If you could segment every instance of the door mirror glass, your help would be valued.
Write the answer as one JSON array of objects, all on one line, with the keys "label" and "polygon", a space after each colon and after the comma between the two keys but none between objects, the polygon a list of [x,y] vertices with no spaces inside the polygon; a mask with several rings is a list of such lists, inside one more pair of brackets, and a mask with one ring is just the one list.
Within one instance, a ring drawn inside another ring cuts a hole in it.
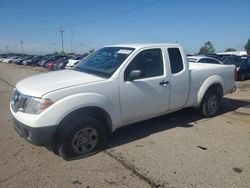
[{"label": "door mirror glass", "polygon": [[142,71],[140,70],[132,70],[129,74],[128,79],[126,80],[130,81],[141,78],[142,76]]}]

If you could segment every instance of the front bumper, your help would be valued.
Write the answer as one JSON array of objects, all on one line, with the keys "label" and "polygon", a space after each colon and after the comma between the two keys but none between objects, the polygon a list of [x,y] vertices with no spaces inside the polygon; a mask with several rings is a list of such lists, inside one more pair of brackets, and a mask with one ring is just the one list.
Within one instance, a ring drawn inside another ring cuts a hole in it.
[{"label": "front bumper", "polygon": [[42,146],[50,146],[52,143],[56,128],[56,126],[39,127],[35,128],[31,127],[20,122],[13,117],[12,118],[12,122],[15,129],[21,137],[25,138],[27,141],[35,145]]}]

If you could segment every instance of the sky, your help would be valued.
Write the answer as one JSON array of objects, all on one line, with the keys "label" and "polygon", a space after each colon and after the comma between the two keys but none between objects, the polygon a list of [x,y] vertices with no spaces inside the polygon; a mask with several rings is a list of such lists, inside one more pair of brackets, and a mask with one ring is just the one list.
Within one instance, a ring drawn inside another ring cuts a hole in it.
[{"label": "sky", "polygon": [[227,48],[234,48],[238,50],[244,50],[244,46],[250,36],[250,0],[152,0],[65,0],[0,0],[0,53],[11,52],[21,53],[21,45],[20,41],[23,41],[23,49],[25,53],[34,54],[44,54],[62,50],[60,26],[63,30],[64,51],[68,52],[81,53],[107,45],[125,43],[147,43],[151,42],[172,43],[178,42],[185,48],[188,53],[196,53],[206,41],[211,41],[217,53],[223,51]]}]

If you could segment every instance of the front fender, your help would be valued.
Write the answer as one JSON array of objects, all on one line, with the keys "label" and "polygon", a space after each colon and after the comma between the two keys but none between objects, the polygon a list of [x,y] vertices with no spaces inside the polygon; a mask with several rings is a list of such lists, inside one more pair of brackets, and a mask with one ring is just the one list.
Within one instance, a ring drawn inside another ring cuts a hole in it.
[{"label": "front fender", "polygon": [[78,109],[86,107],[98,107],[102,109],[108,113],[112,121],[113,125],[115,125],[119,123],[121,119],[120,109],[119,106],[119,102],[116,102],[112,101],[105,96],[100,94],[94,93],[80,93],[82,94],[77,94],[68,96],[61,99],[57,101],[51,106],[43,112],[37,123],[41,126],[52,125],[58,125],[63,119],[65,117],[72,112]]},{"label": "front fender", "polygon": [[199,106],[201,103],[204,96],[206,92],[212,85],[216,84],[220,84],[223,89],[223,94],[224,92],[224,82],[222,78],[223,77],[221,77],[217,75],[213,75],[213,76],[208,77],[202,84],[198,91],[196,105],[194,106]]}]

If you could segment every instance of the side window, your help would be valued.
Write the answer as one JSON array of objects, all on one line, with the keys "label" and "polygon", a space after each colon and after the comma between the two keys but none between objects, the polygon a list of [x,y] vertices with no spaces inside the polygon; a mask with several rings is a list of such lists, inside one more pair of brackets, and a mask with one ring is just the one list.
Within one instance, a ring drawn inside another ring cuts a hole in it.
[{"label": "side window", "polygon": [[207,59],[207,61],[205,62],[212,64],[219,64],[219,62],[213,59]]},{"label": "side window", "polygon": [[173,74],[177,73],[183,70],[183,63],[181,54],[178,48],[168,48],[169,57],[170,61],[172,75]]},{"label": "side window", "polygon": [[219,62],[213,59],[212,60],[211,58],[210,63],[215,64],[221,64]]},{"label": "side window", "polygon": [[241,62],[241,58],[238,56],[236,56],[234,60],[236,62]]},{"label": "side window", "polygon": [[207,59],[203,58],[199,60],[198,63],[206,63],[207,61]]},{"label": "side window", "polygon": [[124,78],[126,81],[128,77],[130,72],[134,70],[139,70],[142,72],[142,76],[139,78],[145,78],[163,75],[163,64],[162,53],[161,49],[151,49],[149,50],[145,50],[136,55],[136,57],[134,58],[126,69],[125,72]]}]

